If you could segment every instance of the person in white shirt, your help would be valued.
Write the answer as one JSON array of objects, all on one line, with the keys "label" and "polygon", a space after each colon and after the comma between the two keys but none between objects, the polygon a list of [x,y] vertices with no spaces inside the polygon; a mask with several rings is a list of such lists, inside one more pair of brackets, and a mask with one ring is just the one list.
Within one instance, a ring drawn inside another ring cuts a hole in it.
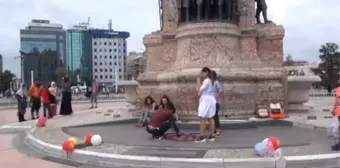
[{"label": "person in white shirt", "polygon": [[[213,118],[216,112],[216,100],[215,95],[214,80],[213,80],[211,71],[208,67],[204,67],[201,72],[201,77],[205,78],[204,79],[201,86],[200,78],[197,79],[198,88],[197,86],[198,93],[199,97],[200,95],[198,111],[198,115],[200,119],[200,135],[196,140],[195,142],[205,142],[206,140],[210,141],[214,141],[215,139],[215,134],[214,136],[215,129],[215,125],[214,120]],[[210,126],[210,135],[206,138],[205,132],[206,126],[206,122],[208,119]]]}]

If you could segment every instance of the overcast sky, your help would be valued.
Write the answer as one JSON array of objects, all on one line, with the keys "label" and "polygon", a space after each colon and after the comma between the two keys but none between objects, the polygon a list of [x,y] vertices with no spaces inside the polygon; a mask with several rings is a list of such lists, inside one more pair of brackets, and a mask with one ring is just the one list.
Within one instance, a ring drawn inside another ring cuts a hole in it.
[{"label": "overcast sky", "polygon": [[[0,52],[4,57],[4,68],[9,69],[19,75],[20,73],[20,65],[18,60],[14,60],[14,56],[17,56],[20,48],[20,40],[19,29],[24,28],[31,19],[47,19],[54,23],[60,23],[64,25],[64,28],[69,28],[70,26],[83,21],[87,21],[87,17],[91,17],[91,26],[98,28],[107,28],[108,19],[112,19],[113,23],[113,29],[123,31],[129,31],[131,36],[128,40],[128,51],[141,51],[144,47],[142,41],[143,35],[159,29],[158,0],[0,0]],[[269,17],[275,23],[284,25],[286,31],[286,35],[284,41],[284,53],[291,53],[294,59],[314,61],[318,61],[318,48],[326,42],[335,42],[340,44],[340,0],[267,0]]]}]

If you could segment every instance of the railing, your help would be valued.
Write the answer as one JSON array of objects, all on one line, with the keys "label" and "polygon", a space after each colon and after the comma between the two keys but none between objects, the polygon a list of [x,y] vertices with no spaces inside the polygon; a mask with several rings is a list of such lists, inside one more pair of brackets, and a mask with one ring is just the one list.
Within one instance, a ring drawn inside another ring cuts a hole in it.
[{"label": "railing", "polygon": [[309,94],[310,97],[335,97],[335,90],[334,90],[331,92],[330,93],[326,90],[322,90],[312,89]]}]

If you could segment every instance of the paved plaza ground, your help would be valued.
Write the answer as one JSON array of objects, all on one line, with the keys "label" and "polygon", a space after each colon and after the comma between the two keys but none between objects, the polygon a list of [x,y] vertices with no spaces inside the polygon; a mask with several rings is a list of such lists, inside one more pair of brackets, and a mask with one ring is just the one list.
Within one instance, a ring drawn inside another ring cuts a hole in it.
[{"label": "paved plaza ground", "polygon": [[[82,138],[88,131],[102,136],[104,141],[102,145],[82,148],[82,150],[127,155],[142,155],[168,157],[203,158],[234,158],[255,157],[253,150],[253,146],[256,142],[260,141],[269,136],[276,136],[280,138],[283,150],[285,155],[300,155],[330,153],[329,147],[335,142],[325,137],[325,130],[319,129],[311,129],[310,124],[319,127],[330,126],[329,112],[322,110],[331,108],[332,99],[313,99],[307,104],[313,106],[309,114],[290,114],[288,120],[298,123],[308,124],[308,126],[298,128],[285,126],[266,127],[238,130],[223,130],[222,136],[212,143],[197,144],[193,142],[179,142],[167,140],[153,141],[143,128],[137,128],[134,123],[123,123],[118,125],[108,124],[93,126],[78,126],[85,124],[93,124],[118,120],[123,120],[131,118],[131,113],[126,111],[126,103],[120,102],[101,103],[100,108],[92,110],[88,110],[89,104],[80,104],[74,105],[75,115],[66,117],[57,117],[48,121],[48,125],[37,130],[34,135],[39,139],[45,142],[59,146],[66,139],[72,136]],[[0,160],[14,168],[23,166],[16,160],[21,160],[28,168],[35,164],[34,168],[45,167],[79,167],[84,168],[99,167],[88,165],[78,164],[71,162],[69,163],[62,160],[56,160],[50,157],[35,153],[23,145],[18,144],[17,139],[23,139],[24,135],[15,138],[16,134],[11,133],[9,134],[0,134],[1,141],[0,154],[10,154],[14,159]],[[0,110],[0,124],[6,124],[16,122],[15,110]],[[11,125],[14,126],[33,126],[36,121],[29,121],[29,122]],[[199,131],[194,129],[186,130],[183,129],[182,132],[189,133],[196,133]],[[308,120],[306,116],[315,116],[317,120]],[[308,163],[297,163],[301,166]],[[112,117],[118,115],[120,117]]]}]

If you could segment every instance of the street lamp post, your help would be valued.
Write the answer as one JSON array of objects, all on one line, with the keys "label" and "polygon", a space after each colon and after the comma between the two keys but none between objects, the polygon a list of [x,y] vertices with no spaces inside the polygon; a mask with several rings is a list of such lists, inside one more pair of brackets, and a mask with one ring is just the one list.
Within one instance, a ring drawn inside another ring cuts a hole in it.
[{"label": "street lamp post", "polygon": [[21,78],[23,84],[25,80],[24,79],[24,57],[27,55],[24,51],[23,53],[20,49],[19,54],[20,52],[20,56],[17,56],[13,58],[16,59],[20,59],[21,69]]}]

